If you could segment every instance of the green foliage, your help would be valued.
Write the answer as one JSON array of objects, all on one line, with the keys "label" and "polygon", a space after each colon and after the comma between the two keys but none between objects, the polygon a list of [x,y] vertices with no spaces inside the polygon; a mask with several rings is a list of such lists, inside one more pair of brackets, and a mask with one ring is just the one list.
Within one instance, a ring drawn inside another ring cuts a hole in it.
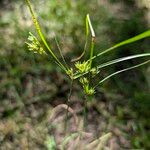
[{"label": "green foliage", "polygon": [[[92,61],[98,57],[115,49],[124,45],[126,45],[135,42],[144,38],[150,37],[150,30],[144,32],[136,36],[121,42],[101,52],[95,56],[93,56],[94,48],[95,37],[95,33],[93,29],[89,15],[89,13],[86,17],[86,42],[89,34],[89,28],[92,36],[91,38],[90,53],[90,59],[82,63],[80,62],[75,63],[75,66],[77,70],[78,71],[73,71],[73,69],[72,68],[70,69],[65,68],[65,67],[60,61],[48,45],[42,32],[38,22],[35,16],[34,12],[32,8],[29,0],[26,0],[28,6],[34,22],[37,32],[39,36],[43,42],[45,46],[50,52],[51,55],[54,59],[57,64],[65,71],[67,75],[69,75],[71,80],[73,80],[85,75],[86,74],[91,73],[91,69],[93,70],[98,67],[97,66],[93,68],[92,67]],[[146,61],[137,65],[124,69],[118,71],[113,73],[110,75],[99,81],[97,85],[94,87],[90,87],[90,82],[91,74],[89,75],[89,79],[85,78],[81,79],[80,78],[80,83],[82,83],[82,86],[84,90],[85,94],[89,95],[93,95],[95,93],[95,89],[94,88],[106,80],[110,78],[115,75],[125,71],[133,69],[146,64],[150,62],[148,61],[150,60]],[[148,54],[142,54],[131,56],[130,56],[123,58],[119,58],[118,60],[114,60],[110,62],[106,62],[105,65],[106,66],[111,65],[118,62],[130,59],[139,57],[143,57],[150,56],[150,53],[146,53]],[[100,72],[98,71],[94,74],[98,74]],[[88,82],[82,82],[86,80]],[[74,77],[74,73],[73,72],[75,72],[75,76]],[[84,50],[83,55],[85,51],[86,50]],[[87,43],[85,43],[86,46]],[[79,76],[76,76],[77,75]]]},{"label": "green foliage", "polygon": [[44,36],[42,32],[39,24],[36,18],[32,8],[29,0],[26,0],[28,6],[31,14],[32,16],[33,21],[36,28],[37,32],[43,43],[47,49],[50,53],[51,55],[59,66],[65,71],[66,71],[65,65],[64,67],[63,65],[59,60],[52,50],[51,49],[49,45],[48,45]]}]

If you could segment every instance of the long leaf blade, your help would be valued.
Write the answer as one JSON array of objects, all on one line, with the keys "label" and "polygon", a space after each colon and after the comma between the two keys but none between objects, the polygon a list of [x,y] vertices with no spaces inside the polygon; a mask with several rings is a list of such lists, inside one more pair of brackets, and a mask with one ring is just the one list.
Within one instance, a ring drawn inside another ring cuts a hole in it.
[{"label": "long leaf blade", "polygon": [[129,60],[137,58],[150,56],[150,53],[143,53],[145,54],[140,54],[128,56],[126,57],[120,58],[110,61],[109,61],[98,66],[97,69],[101,69],[101,68],[109,66],[117,63]]},{"label": "long leaf blade", "polygon": [[87,14],[87,20],[91,33],[92,37],[95,38],[95,33],[91,22],[89,14]]},{"label": "long leaf blade", "polygon": [[71,62],[74,62],[80,60],[84,55],[85,54],[88,42],[89,33],[89,29],[88,18],[88,14],[86,15],[85,24],[85,42],[84,49],[80,56],[71,60]]},{"label": "long leaf blade", "polygon": [[100,81],[95,87],[97,87],[97,86],[105,81],[110,78],[116,75],[129,70],[139,67],[146,64],[150,62],[150,60],[146,61],[137,65],[127,68],[120,70],[109,75]]},{"label": "long leaf blade", "polygon": [[30,11],[33,21],[34,24],[38,34],[45,46],[48,50],[57,63],[59,63],[62,69],[66,71],[66,69],[63,65],[59,60],[55,54],[54,54],[49,45],[48,45],[42,32],[39,24],[34,12],[30,2],[30,0],[25,0]]},{"label": "long leaf blade", "polygon": [[90,30],[92,37],[91,41],[90,54],[90,69],[92,65],[92,60],[94,59],[92,59],[94,51],[95,35],[95,33],[91,22],[89,14],[87,15],[87,19]]},{"label": "long leaf blade", "polygon": [[85,23],[86,27],[85,25],[86,29],[86,40],[88,38],[89,34],[89,27],[88,18],[89,14],[87,14],[86,17]]},{"label": "long leaf blade", "polygon": [[[142,54],[138,54],[125,57],[116,59],[114,60],[109,61],[98,66],[97,68],[98,70],[105,67],[115,64],[121,62],[133,59],[145,57],[149,57],[150,55],[150,53],[144,53]],[[80,77],[85,75],[91,71],[88,71],[82,74],[76,74],[75,79],[79,78]]]},{"label": "long leaf blade", "polygon": [[[124,45],[126,45],[137,41],[145,38],[150,37],[150,30],[148,30],[138,35],[128,39],[117,44],[101,52],[95,56],[92,57],[92,59],[94,59],[98,57],[111,51],[115,49]],[[90,61],[90,60],[91,59],[87,60]]]}]

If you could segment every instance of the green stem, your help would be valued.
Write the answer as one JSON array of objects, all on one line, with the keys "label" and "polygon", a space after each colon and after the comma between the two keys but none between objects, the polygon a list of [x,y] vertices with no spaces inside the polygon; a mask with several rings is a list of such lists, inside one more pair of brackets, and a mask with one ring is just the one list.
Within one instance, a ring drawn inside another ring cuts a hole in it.
[{"label": "green stem", "polygon": [[[150,30],[149,30],[147,31],[146,31],[136,36],[121,42],[107,49],[100,53],[95,56],[92,57],[92,59],[94,59],[98,57],[111,51],[115,49],[124,45],[129,44],[135,42],[144,38],[150,37]],[[87,60],[90,61],[90,60],[91,59]]]},{"label": "green stem", "polygon": [[86,129],[87,121],[87,98],[85,94],[84,101],[84,106],[83,110],[84,122],[84,129]]},{"label": "green stem", "polygon": [[93,36],[92,39],[91,44],[90,57],[90,70],[92,66],[92,60],[94,59],[92,59],[94,51],[94,42],[95,38]]},{"label": "green stem", "polygon": [[69,69],[68,65],[64,57],[61,49],[58,41],[55,35],[56,46],[57,45],[60,55],[61,56],[66,68],[67,68],[67,71]]},{"label": "green stem", "polygon": [[65,131],[67,131],[67,125],[68,117],[68,113],[69,105],[72,93],[73,85],[73,80],[71,80],[70,90],[69,93],[67,101],[67,108],[66,113],[65,126]]},{"label": "green stem", "polygon": [[30,0],[25,0],[30,11],[34,24],[36,28],[38,34],[45,46],[48,50],[57,63],[60,64],[61,68],[65,71],[67,70],[64,66],[59,60],[48,45],[42,32],[41,33],[41,29],[36,17],[35,16],[34,12],[31,5]]}]

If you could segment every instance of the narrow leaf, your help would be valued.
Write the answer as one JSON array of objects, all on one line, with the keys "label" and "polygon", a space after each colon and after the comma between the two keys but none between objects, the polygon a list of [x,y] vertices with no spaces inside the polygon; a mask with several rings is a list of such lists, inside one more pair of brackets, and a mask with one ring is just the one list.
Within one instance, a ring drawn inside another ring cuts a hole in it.
[{"label": "narrow leaf", "polygon": [[[126,45],[137,41],[145,38],[150,37],[150,30],[148,30],[134,37],[130,38],[115,45],[107,49],[93,57],[91,58],[94,59],[102,55],[115,49],[124,45]],[[87,60],[90,61],[90,60],[91,59]]]},{"label": "narrow leaf", "polygon": [[[141,54],[133,55],[121,58],[120,58],[113,60],[109,61],[98,66],[97,69],[100,69],[114,64],[128,60],[139,58],[144,57],[149,57],[150,55],[150,53],[145,53]],[[86,74],[90,72],[91,71],[88,71],[82,74],[76,74],[74,78],[76,79],[80,77],[85,75]]]},{"label": "narrow leaf", "polygon": [[88,38],[89,34],[89,29],[88,18],[89,14],[87,14],[86,17],[86,23],[85,21],[86,25],[86,40]]},{"label": "narrow leaf", "polygon": [[88,14],[86,15],[85,24],[85,42],[84,49],[82,53],[79,57],[76,58],[71,60],[71,62],[74,62],[80,60],[84,55],[85,54],[88,42],[89,30],[88,18]]},{"label": "narrow leaf", "polygon": [[94,51],[95,35],[95,33],[91,23],[91,21],[88,13],[87,18],[88,22],[91,33],[92,37],[91,41],[90,54],[90,69],[92,65],[92,59]]},{"label": "narrow leaf", "polygon": [[87,16],[87,22],[88,22],[91,33],[92,37],[95,38],[95,33],[91,23],[91,21],[88,13]]},{"label": "narrow leaf", "polygon": [[141,54],[133,55],[121,58],[115,59],[116,60],[109,61],[98,66],[97,69],[101,69],[101,68],[109,66],[114,64],[128,60],[137,58],[150,56],[150,53],[143,53],[145,54]]},{"label": "narrow leaf", "polygon": [[92,60],[94,59],[92,59],[94,51],[94,40],[92,39],[91,43],[90,56],[90,70],[92,66]]},{"label": "narrow leaf", "polygon": [[58,41],[56,35],[55,37],[55,41],[59,51],[61,57],[64,63],[66,68],[68,69],[68,65],[64,57],[61,49]]},{"label": "narrow leaf", "polygon": [[110,78],[120,73],[133,69],[141,66],[146,64],[150,62],[150,60],[149,60],[147,61],[146,61],[137,65],[131,67],[121,70],[120,70],[109,75],[100,81],[95,87],[97,87],[97,86],[105,81]]}]

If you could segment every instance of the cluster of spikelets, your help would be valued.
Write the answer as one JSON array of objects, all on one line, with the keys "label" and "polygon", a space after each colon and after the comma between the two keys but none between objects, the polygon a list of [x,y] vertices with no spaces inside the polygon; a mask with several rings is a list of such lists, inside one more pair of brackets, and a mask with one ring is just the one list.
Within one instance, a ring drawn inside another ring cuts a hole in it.
[{"label": "cluster of spikelets", "polygon": [[[28,42],[25,43],[28,45],[28,50],[35,52],[33,53],[38,53],[42,55],[43,53],[45,56],[46,52],[45,53],[44,49],[42,45],[36,37],[30,32],[29,33]],[[90,65],[89,61],[84,61],[82,62],[78,61],[75,63],[75,67],[76,69],[75,74],[82,74],[86,73],[90,71],[90,72],[93,78],[97,73],[97,72],[96,68],[94,68],[90,69]],[[90,87],[90,82],[88,78],[86,77],[81,77],[79,80],[79,81],[81,84],[85,93],[85,94],[89,95],[93,95],[95,92],[94,88],[92,87]],[[74,76],[75,77],[73,72],[73,68],[71,68],[66,71],[66,72],[72,80],[73,78],[74,80]]]},{"label": "cluster of spikelets", "polygon": [[40,43],[38,39],[30,32],[29,33],[28,41],[30,41],[25,43],[29,46],[28,47],[29,50],[35,52],[33,53],[45,54],[46,54],[46,53]]},{"label": "cluster of spikelets", "polygon": [[[82,86],[85,94],[88,95],[92,95],[95,93],[95,89],[97,86],[113,76],[122,72],[136,68],[146,64],[150,62],[150,59],[139,64],[131,67],[120,70],[111,74],[107,76],[104,79],[100,80],[93,88],[93,84],[91,87],[91,80],[99,73],[102,68],[118,63],[132,59],[143,57],[150,57],[150,53],[146,53],[133,55],[125,57],[112,60],[101,64],[96,66],[96,67],[93,66],[92,61],[96,58],[101,56],[115,49],[124,45],[132,43],[144,38],[149,37],[150,37],[150,30],[144,32],[136,36],[121,42],[101,52],[95,56],[94,55],[95,34],[94,30],[93,29],[89,15],[87,13],[85,24],[86,24],[85,32],[86,30],[85,46],[83,51],[80,57],[77,57],[81,59],[81,56],[83,56],[87,50],[86,49],[88,42],[89,36],[91,39],[91,41],[89,45],[90,46],[90,50],[89,54],[90,56],[88,60],[81,61],[77,61],[79,59],[74,59],[78,62],[74,62],[74,68],[68,67],[68,66],[60,50],[60,53],[62,57],[63,62],[60,61],[55,54],[51,49],[51,48],[47,42],[42,32],[39,24],[36,18],[33,10],[30,3],[30,0],[26,0],[28,6],[35,26],[37,31],[38,35],[40,38],[41,44],[39,41],[32,33],[29,33],[28,42],[27,41],[28,48],[29,50],[35,52],[33,53],[45,54],[50,55],[53,59],[56,64],[70,77],[71,81],[78,79]],[[44,49],[43,47],[44,44]],[[59,45],[58,48],[59,50]]]},{"label": "cluster of spikelets", "polygon": [[85,77],[81,78],[79,79],[81,80],[79,80],[82,85],[83,88],[85,93],[88,95],[93,95],[95,93],[95,89],[94,88],[89,86],[89,80]]}]

